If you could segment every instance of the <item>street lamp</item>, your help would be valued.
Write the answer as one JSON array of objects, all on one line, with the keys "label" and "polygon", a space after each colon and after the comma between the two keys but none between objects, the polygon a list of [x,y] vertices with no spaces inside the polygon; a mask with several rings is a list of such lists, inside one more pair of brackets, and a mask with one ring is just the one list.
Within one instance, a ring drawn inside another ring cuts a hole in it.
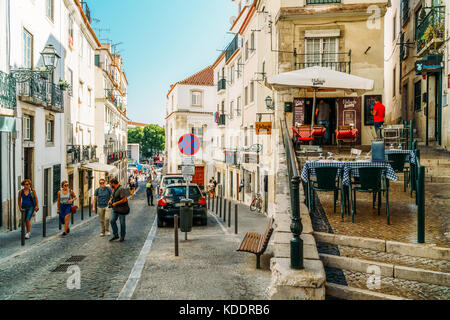
[{"label": "street lamp", "polygon": [[267,109],[272,110],[276,109],[275,108],[274,103],[272,97],[268,96],[267,97],[265,100],[266,105]]},{"label": "street lamp", "polygon": [[56,67],[60,58],[61,57],[57,54],[56,50],[53,45],[49,44],[44,49],[41,53],[43,60],[44,65],[49,72],[52,72]]}]

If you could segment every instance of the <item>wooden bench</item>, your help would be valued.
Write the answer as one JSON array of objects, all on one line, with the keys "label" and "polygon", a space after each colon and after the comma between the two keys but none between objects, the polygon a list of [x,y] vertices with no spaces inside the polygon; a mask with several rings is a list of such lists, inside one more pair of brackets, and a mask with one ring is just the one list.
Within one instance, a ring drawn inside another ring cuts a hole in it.
[{"label": "wooden bench", "polygon": [[273,232],[273,224],[274,220],[272,217],[269,222],[268,226],[264,235],[252,232],[248,232],[245,236],[237,251],[243,252],[254,253],[257,257],[257,269],[260,269],[260,256],[266,251],[271,236]]}]

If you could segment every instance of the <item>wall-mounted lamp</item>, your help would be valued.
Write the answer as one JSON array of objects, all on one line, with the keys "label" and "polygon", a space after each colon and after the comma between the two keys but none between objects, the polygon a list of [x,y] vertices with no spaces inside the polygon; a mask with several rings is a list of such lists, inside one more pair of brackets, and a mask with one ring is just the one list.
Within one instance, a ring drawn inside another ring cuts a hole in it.
[{"label": "wall-mounted lamp", "polygon": [[267,97],[265,100],[266,105],[267,109],[271,110],[275,110],[275,107],[272,97],[268,96]]}]

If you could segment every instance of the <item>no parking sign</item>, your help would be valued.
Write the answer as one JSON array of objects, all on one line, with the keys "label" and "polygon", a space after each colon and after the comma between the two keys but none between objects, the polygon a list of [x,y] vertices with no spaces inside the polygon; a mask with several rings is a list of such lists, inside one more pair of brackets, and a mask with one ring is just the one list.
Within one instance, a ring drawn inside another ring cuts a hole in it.
[{"label": "no parking sign", "polygon": [[192,134],[186,134],[181,137],[178,143],[178,146],[180,151],[183,155],[192,156],[196,154],[199,150],[201,145],[198,137]]}]

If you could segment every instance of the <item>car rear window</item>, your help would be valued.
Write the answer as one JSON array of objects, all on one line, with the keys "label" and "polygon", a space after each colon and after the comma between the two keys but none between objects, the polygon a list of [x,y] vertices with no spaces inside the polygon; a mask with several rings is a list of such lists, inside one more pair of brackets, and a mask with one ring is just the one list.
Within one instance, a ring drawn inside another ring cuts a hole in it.
[{"label": "car rear window", "polygon": [[181,177],[165,177],[163,181],[164,185],[168,185],[181,183],[185,183],[184,179]]},{"label": "car rear window", "polygon": [[[165,196],[185,196],[186,194],[186,186],[178,186],[174,187],[171,187],[167,188],[165,192]],[[200,195],[200,192],[197,186],[190,186],[189,189],[189,196],[191,197],[195,197]]]}]

